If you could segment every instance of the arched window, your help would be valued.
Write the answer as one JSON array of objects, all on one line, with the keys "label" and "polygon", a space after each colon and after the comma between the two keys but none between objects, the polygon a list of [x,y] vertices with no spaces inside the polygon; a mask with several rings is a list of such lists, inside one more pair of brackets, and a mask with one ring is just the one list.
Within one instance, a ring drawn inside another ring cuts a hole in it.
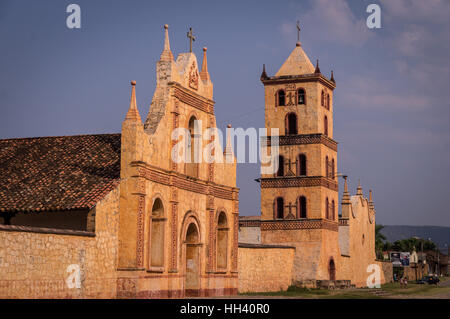
[{"label": "arched window", "polygon": [[298,105],[302,105],[306,104],[306,98],[305,91],[304,89],[300,89],[297,91],[298,99]]},{"label": "arched window", "polygon": [[329,205],[329,201],[327,196],[325,203],[325,213],[326,219],[330,219]]},{"label": "arched window", "polygon": [[324,116],[324,133],[327,137],[328,135],[328,120],[327,116]]},{"label": "arched window", "polygon": [[150,243],[150,267],[164,267],[164,221],[165,223],[164,214],[164,209],[163,204],[160,198],[156,198],[152,207],[151,218]]},{"label": "arched window", "polygon": [[335,173],[335,162],[334,157],[331,162],[331,178],[334,179],[336,178]]},{"label": "arched window", "polygon": [[284,176],[284,168],[285,164],[284,161],[284,157],[280,155],[278,158],[279,162],[279,164],[278,169],[276,173],[276,177],[279,177]]},{"label": "arched window", "polygon": [[289,113],[286,115],[285,122],[285,135],[294,135],[298,134],[297,125],[297,117],[295,113]]},{"label": "arched window", "polygon": [[279,197],[275,199],[274,204],[274,219],[283,219],[284,217],[284,199],[281,197]]},{"label": "arched window", "polygon": [[336,201],[332,200],[331,209],[331,219],[334,220],[335,220],[335,202]]},{"label": "arched window", "polygon": [[277,106],[285,106],[286,100],[286,95],[284,90],[279,90],[277,93]]},{"label": "arched window", "polygon": [[229,231],[227,223],[227,218],[225,213],[221,212],[218,219],[217,226],[217,240],[216,238],[217,246],[217,268],[224,269],[228,268],[227,267],[228,243],[228,231]]},{"label": "arched window", "polygon": [[307,205],[306,197],[304,196],[300,196],[298,200],[298,205],[297,203],[298,211],[298,218],[307,218]]},{"label": "arched window", "polygon": [[325,177],[327,177],[328,179],[329,175],[329,161],[328,156],[326,156],[325,165]]},{"label": "arched window", "polygon": [[298,156],[297,163],[297,175],[300,176],[306,176],[307,174],[307,161],[306,156],[305,154],[301,154]]},{"label": "arched window", "polygon": [[187,175],[194,177],[198,177],[198,168],[200,160],[199,139],[202,133],[197,131],[199,130],[198,126],[198,122],[196,118],[192,116],[189,121],[189,134],[188,149],[186,153],[186,171]]},{"label": "arched window", "polygon": [[327,109],[330,110],[330,96],[331,95],[327,94],[327,100],[326,105],[327,103]]}]

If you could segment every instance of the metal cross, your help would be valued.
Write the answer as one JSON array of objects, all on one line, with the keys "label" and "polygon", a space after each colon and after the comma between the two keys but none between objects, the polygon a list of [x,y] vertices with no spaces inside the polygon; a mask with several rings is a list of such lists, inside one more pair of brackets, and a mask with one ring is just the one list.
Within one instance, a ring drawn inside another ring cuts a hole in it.
[{"label": "metal cross", "polygon": [[192,52],[192,42],[195,41],[195,37],[192,32],[192,28],[189,28],[189,33],[188,31],[187,36],[190,40],[189,39],[190,43],[190,51],[188,52]]},{"label": "metal cross", "polygon": [[297,19],[297,24],[298,38],[298,42],[300,42],[300,32],[301,30],[300,25],[298,20]]}]

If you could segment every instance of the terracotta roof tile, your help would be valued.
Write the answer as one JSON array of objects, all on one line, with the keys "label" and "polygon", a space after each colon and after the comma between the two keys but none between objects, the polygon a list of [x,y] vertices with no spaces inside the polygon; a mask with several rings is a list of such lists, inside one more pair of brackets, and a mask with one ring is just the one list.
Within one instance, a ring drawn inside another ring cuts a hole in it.
[{"label": "terracotta roof tile", "polygon": [[78,209],[90,209],[113,189],[118,185],[120,177],[120,158],[121,134],[102,134],[100,135],[88,135],[15,139],[0,140],[0,212],[35,211],[65,210]]}]

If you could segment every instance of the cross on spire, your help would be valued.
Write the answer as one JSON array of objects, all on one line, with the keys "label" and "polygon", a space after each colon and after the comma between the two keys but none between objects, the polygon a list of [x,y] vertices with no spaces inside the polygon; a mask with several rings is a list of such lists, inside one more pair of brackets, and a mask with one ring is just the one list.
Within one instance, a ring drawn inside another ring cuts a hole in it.
[{"label": "cross on spire", "polygon": [[195,41],[195,37],[192,32],[192,28],[189,28],[189,32],[187,34],[188,39],[189,37],[190,47],[190,51],[188,52],[192,52],[192,42]]},{"label": "cross on spire", "polygon": [[300,42],[300,33],[301,29],[300,24],[298,19],[297,21],[297,26],[296,24],[297,30],[297,34],[298,32],[297,36],[298,34],[297,42]]}]

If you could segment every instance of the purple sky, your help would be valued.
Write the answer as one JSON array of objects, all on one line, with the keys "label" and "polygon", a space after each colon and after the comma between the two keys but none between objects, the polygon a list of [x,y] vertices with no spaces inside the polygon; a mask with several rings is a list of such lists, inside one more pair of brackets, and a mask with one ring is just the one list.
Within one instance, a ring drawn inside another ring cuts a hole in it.
[{"label": "purple sky", "polygon": [[[235,127],[262,127],[264,123],[264,104],[263,87],[259,80],[263,62],[269,75],[274,74],[295,46],[296,38],[295,21],[300,19],[302,27],[301,41],[304,49],[312,61],[320,59],[321,72],[327,75],[334,69],[337,83],[334,102],[335,118],[335,138],[339,143],[338,170],[349,175],[350,189],[355,194],[358,178],[366,195],[370,186],[373,190],[378,223],[450,226],[450,215],[448,209],[450,170],[450,91],[447,87],[450,82],[450,2],[443,0],[389,0],[355,1],[333,0],[298,1],[202,1],[124,1],[48,0],[44,1],[0,0],[0,138],[83,134],[120,132],[121,124],[129,104],[130,80],[137,80],[137,96],[141,117],[146,117],[155,86],[155,64],[162,50],[164,23],[170,24],[171,47],[174,55],[188,50],[187,29],[192,26],[197,37],[193,50],[201,60],[201,47],[208,46],[208,66],[213,83],[218,125],[223,129],[228,122]],[[253,180],[260,175],[257,164],[240,164],[238,168],[238,185],[241,189],[240,211],[242,215],[258,214],[260,209],[259,185]],[[379,3],[382,9],[382,29],[370,30],[365,26],[366,8],[369,3]],[[66,6],[71,3],[80,4],[82,12],[82,30],[71,30],[66,27]]]}]

